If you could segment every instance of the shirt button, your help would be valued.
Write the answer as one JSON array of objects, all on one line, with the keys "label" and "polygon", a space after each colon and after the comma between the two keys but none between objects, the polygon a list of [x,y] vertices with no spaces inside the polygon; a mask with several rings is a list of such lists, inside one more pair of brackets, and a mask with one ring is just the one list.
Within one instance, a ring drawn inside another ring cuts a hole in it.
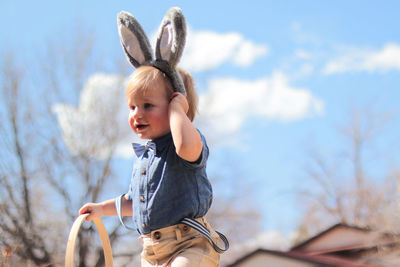
[{"label": "shirt button", "polygon": [[141,202],[145,202],[145,197],[144,196],[140,196],[140,200]]},{"label": "shirt button", "polygon": [[186,225],[185,224],[182,228],[183,233],[185,233],[189,231],[189,227]]},{"label": "shirt button", "polygon": [[142,228],[146,228],[147,226],[144,222],[142,225]]},{"label": "shirt button", "polygon": [[144,176],[146,173],[146,169],[145,168],[141,170],[141,172]]},{"label": "shirt button", "polygon": [[154,232],[153,237],[157,240],[159,240],[161,237],[161,233],[159,231],[155,231],[157,232]]}]

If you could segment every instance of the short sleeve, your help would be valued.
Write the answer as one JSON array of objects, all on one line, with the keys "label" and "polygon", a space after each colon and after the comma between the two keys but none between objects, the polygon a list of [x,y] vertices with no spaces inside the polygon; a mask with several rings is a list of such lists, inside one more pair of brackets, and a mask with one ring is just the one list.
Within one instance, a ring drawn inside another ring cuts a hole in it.
[{"label": "short sleeve", "polygon": [[202,144],[202,150],[198,160],[197,160],[194,162],[190,162],[182,159],[184,163],[185,166],[192,168],[198,168],[205,167],[208,159],[209,153],[209,149],[205,138],[199,130],[198,131],[199,133],[201,138]]},{"label": "short sleeve", "polygon": [[132,200],[133,191],[132,188],[132,184],[130,184],[129,186],[128,193],[127,191],[126,195],[128,199],[128,200]]}]

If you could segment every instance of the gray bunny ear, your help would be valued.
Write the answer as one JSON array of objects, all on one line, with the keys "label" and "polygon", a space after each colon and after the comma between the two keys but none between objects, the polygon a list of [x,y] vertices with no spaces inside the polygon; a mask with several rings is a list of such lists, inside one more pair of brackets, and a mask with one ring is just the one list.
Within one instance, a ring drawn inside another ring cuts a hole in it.
[{"label": "gray bunny ear", "polygon": [[171,66],[174,69],[178,63],[180,59],[185,45],[186,37],[186,22],[182,12],[180,8],[175,7],[168,10],[160,26],[156,46],[156,59],[159,60],[159,59],[167,61]]},{"label": "gray bunny ear", "polygon": [[144,63],[152,61],[152,50],[148,39],[144,31],[141,26],[135,18],[127,12],[123,11],[117,15],[118,30],[120,38],[121,44],[128,59],[131,64],[136,68],[137,68],[144,64]]}]

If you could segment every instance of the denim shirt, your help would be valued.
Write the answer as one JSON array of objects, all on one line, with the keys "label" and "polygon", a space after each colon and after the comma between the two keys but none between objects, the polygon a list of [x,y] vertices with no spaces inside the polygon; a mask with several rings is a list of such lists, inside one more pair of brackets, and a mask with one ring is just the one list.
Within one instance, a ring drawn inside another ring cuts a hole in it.
[{"label": "denim shirt", "polygon": [[210,208],[212,200],[212,188],[206,173],[206,164],[209,152],[204,136],[200,133],[203,146],[200,158],[195,162],[189,162],[179,157],[176,152],[171,133],[154,140],[156,150],[147,150],[141,157],[137,159],[134,165],[131,181],[127,195],[132,202],[133,214],[132,218],[134,226],[140,234],[147,234],[154,230],[176,224],[184,218],[188,217],[193,219],[204,216]]}]

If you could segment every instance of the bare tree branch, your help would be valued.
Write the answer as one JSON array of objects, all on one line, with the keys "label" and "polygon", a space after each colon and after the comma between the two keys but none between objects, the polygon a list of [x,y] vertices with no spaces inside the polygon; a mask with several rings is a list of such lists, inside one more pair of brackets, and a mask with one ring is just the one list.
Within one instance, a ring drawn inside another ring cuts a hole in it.
[{"label": "bare tree branch", "polygon": [[[307,190],[308,198],[303,198],[308,209],[302,220],[300,228],[305,233],[312,234],[311,229],[306,229],[312,223],[313,231],[318,231],[330,224],[339,222],[388,230],[387,226],[391,225],[393,231],[398,232],[400,224],[394,218],[399,211],[398,202],[400,196],[399,185],[399,180],[392,175],[387,175],[385,181],[379,179],[385,177],[386,173],[396,173],[399,167],[393,166],[393,170],[383,170],[381,177],[373,177],[368,171],[379,158],[371,159],[367,168],[365,156],[373,146],[375,140],[382,134],[382,130],[388,123],[390,116],[386,113],[371,113],[372,109],[368,107],[362,110],[353,110],[350,114],[348,124],[341,128],[341,132],[346,139],[344,150],[346,157],[323,157],[319,154],[313,152],[309,157],[309,162],[306,173],[316,187]],[[304,192],[300,191],[300,195],[304,196]]]}]

